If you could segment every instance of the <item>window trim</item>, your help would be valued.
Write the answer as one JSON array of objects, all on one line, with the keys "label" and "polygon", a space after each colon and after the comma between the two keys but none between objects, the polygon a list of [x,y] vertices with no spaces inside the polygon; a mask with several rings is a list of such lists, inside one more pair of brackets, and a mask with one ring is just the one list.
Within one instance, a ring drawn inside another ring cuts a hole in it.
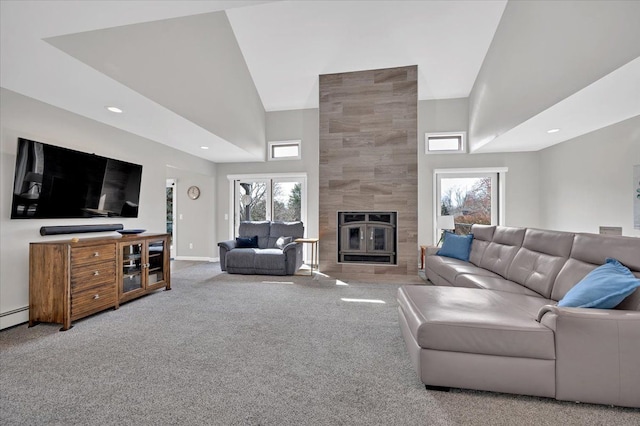
[{"label": "window trim", "polygon": [[[297,160],[301,160],[301,140],[285,140],[281,141],[272,141],[268,142],[268,153],[267,157],[269,161],[276,161]],[[297,156],[293,156],[277,157],[274,156],[274,148],[281,147],[287,147],[289,146],[296,146],[298,152]]]},{"label": "window trim", "polygon": [[[464,154],[467,152],[466,145],[466,132],[462,131],[455,132],[445,132],[429,133],[425,133],[425,154],[431,155],[434,154]],[[458,149],[452,150],[429,150],[429,143],[430,139],[441,139],[443,138],[459,138],[459,145]]]},{"label": "window trim", "polygon": [[[308,214],[308,196],[307,173],[293,173],[271,173],[249,174],[230,174],[226,176],[229,183],[228,225],[229,239],[235,238],[235,184],[237,180],[252,180],[256,181],[267,180],[271,182],[276,181],[282,181],[289,182],[299,180],[302,184],[301,220],[306,226]],[[271,214],[268,210],[267,213],[270,217]]]}]

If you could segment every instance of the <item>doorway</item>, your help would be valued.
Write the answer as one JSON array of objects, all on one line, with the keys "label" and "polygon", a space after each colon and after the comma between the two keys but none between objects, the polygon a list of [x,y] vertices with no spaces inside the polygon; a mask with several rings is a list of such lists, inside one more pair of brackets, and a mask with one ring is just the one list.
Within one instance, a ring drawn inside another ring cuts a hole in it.
[{"label": "doorway", "polygon": [[174,254],[174,247],[178,246],[175,244],[176,237],[176,221],[175,221],[177,205],[175,198],[176,190],[176,179],[166,179],[166,231],[170,236],[170,253]]}]

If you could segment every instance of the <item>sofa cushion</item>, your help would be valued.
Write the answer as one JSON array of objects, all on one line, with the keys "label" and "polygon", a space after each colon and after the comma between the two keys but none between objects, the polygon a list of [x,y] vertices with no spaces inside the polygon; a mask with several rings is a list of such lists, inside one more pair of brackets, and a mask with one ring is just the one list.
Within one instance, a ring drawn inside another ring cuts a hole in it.
[{"label": "sofa cushion", "polygon": [[267,248],[269,240],[271,221],[245,221],[240,223],[238,235],[241,237],[249,237],[258,236],[258,247],[262,249]]},{"label": "sofa cushion", "polygon": [[575,286],[569,290],[565,296],[558,302],[558,306],[565,307],[574,307],[608,309],[615,307],[640,286],[640,280],[633,275],[630,270],[615,259],[609,258],[605,264],[593,270]]},{"label": "sofa cushion", "polygon": [[[616,259],[629,268],[636,277],[640,277],[640,239],[631,237],[613,236],[581,233],[575,235],[570,257],[558,274],[553,287],[551,298],[557,301],[563,298],[567,292],[595,268],[605,263],[606,259],[610,257]],[[640,293],[636,292],[637,296],[634,300],[635,310],[640,310]]]},{"label": "sofa cushion", "polygon": [[254,260],[255,256],[259,249],[253,248],[236,248],[226,253],[226,268],[237,268],[246,269],[254,267]]},{"label": "sofa cushion", "polygon": [[494,277],[471,274],[459,274],[455,280],[454,286],[459,287],[479,288],[484,289],[500,291],[531,296],[541,297],[540,295],[532,290],[515,282],[506,279],[499,276]]},{"label": "sofa cushion", "polygon": [[479,265],[481,267],[487,269],[500,275],[506,277],[508,268],[517,252],[522,244],[525,232],[525,228],[505,227],[496,227],[492,240],[488,245],[483,255]]},{"label": "sofa cushion", "polygon": [[263,273],[276,274],[286,275],[286,257],[282,250],[274,248],[275,249],[265,249],[257,251],[255,256],[254,265],[257,274]]},{"label": "sofa cushion", "polygon": [[443,244],[436,254],[442,256],[468,261],[473,238],[473,234],[463,235],[457,235],[449,231],[445,231]]},{"label": "sofa cushion", "polygon": [[469,261],[475,265],[478,266],[487,247],[492,240],[496,227],[497,226],[473,224],[470,232],[474,235],[469,258]]},{"label": "sofa cushion", "polygon": [[553,285],[557,275],[569,257],[575,234],[562,232],[533,229],[526,229],[522,246],[515,255],[511,264],[508,269],[506,278],[528,288],[545,297],[550,297]]},{"label": "sofa cushion", "polygon": [[236,240],[236,248],[258,248],[258,236],[253,236],[255,237],[237,237]]},{"label": "sofa cushion", "polygon": [[275,222],[271,223],[268,242],[266,247],[260,247],[263,248],[272,248],[276,247],[275,244],[278,239],[283,236],[289,236],[294,239],[298,238],[302,238],[304,235],[304,227],[302,222],[296,221],[298,222]]},{"label": "sofa cushion", "polygon": [[[480,289],[406,285],[398,289],[398,302],[404,314],[413,337],[421,348],[444,351],[540,359],[555,359],[555,347],[553,331],[536,321],[537,310],[526,309],[527,304],[517,305],[501,297],[502,292]],[[544,299],[540,298],[540,307],[544,304]],[[510,297],[528,297],[510,294]],[[535,298],[528,298],[535,302]]]},{"label": "sofa cushion", "polygon": [[499,277],[499,275],[485,269],[472,265],[474,264],[457,259],[435,255],[430,255],[425,258],[427,274],[430,279],[432,274],[436,274],[444,279],[448,285],[454,285],[457,276],[461,274],[474,274],[488,276]]}]

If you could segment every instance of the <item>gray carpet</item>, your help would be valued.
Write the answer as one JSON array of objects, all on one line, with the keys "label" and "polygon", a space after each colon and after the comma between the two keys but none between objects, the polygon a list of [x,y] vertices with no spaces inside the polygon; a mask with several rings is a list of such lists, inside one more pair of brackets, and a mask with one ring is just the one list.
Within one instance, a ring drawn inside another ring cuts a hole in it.
[{"label": "gray carpet", "polygon": [[[315,281],[309,277],[252,277],[220,273],[217,263],[194,264],[174,262],[173,291],[156,293],[74,323],[74,329],[58,333],[59,325],[41,324],[30,329],[23,325],[0,332],[0,423],[40,425],[173,425],[360,425],[558,425],[639,425],[640,410],[560,402],[549,399],[462,390],[447,393],[426,391],[412,369],[398,328],[395,297],[398,284],[341,283],[326,276]],[[386,303],[349,302],[341,299],[373,299]]]}]

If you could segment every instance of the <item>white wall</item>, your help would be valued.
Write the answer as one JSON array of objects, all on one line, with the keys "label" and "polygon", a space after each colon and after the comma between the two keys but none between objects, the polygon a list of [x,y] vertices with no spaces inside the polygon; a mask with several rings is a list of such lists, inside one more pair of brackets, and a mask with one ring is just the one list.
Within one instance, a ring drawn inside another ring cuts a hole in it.
[{"label": "white wall", "polygon": [[[259,174],[305,172],[307,176],[308,217],[305,226],[306,236],[318,236],[318,231],[319,145],[319,122],[317,109],[270,112],[266,113],[266,141],[295,140],[301,140],[302,155],[300,160],[273,161],[250,163],[226,163],[217,165],[217,234],[222,241],[233,237],[229,232],[232,219],[229,202],[230,198],[230,187],[227,176],[241,174]],[[230,215],[228,220],[223,219],[225,214]]]},{"label": "white wall", "polygon": [[472,150],[502,134],[578,91],[640,55],[640,2],[636,1],[508,1],[501,20],[470,95],[470,129],[469,133]]},{"label": "white wall", "polygon": [[[48,38],[47,42],[53,45],[166,108],[252,154],[257,159],[264,159],[265,117],[264,108],[226,14],[222,11],[170,19],[147,22]],[[191,59],[195,57],[199,58],[195,64]]]},{"label": "white wall", "polygon": [[442,100],[418,101],[418,177],[419,181],[418,208],[419,213],[418,240],[420,245],[433,244],[433,219],[435,211],[433,200],[433,174],[435,169],[463,168],[507,167],[505,194],[506,201],[505,212],[505,225],[514,226],[540,227],[539,206],[539,156],[536,152],[483,154],[425,154],[425,133],[461,131],[468,131],[468,98]]},{"label": "white wall", "polygon": [[[7,90],[3,88],[0,95],[0,136],[1,140],[0,161],[0,315],[28,306],[28,251],[30,242],[73,238],[74,235],[41,237],[38,232],[41,226],[113,223],[122,223],[125,228],[142,228],[152,232],[165,232],[165,187],[167,175],[165,164],[169,163],[182,170],[189,170],[194,176],[202,175],[214,180],[215,166],[211,162],[197,158],[168,147],[77,115]],[[143,165],[139,214],[139,218],[114,218],[57,220],[41,219],[10,219],[13,177],[15,166],[17,142],[17,137],[24,137],[47,143],[136,163]],[[0,329],[28,320],[27,311],[0,317]],[[210,235],[203,234],[197,244],[204,247],[208,241],[215,241],[215,234],[212,229],[204,228]],[[76,234],[80,238],[107,234]],[[207,256],[214,257],[210,247]],[[193,222],[193,226],[200,227],[200,223]]]},{"label": "white wall", "polygon": [[[178,260],[191,260],[214,261],[218,259],[217,244],[217,235],[215,227],[216,210],[216,180],[215,176],[198,173],[188,170],[184,170],[173,167],[166,167],[166,177],[175,179],[174,203],[176,203],[176,215],[173,225],[174,233],[174,250],[171,257]],[[197,186],[200,190],[200,197],[195,200],[188,197],[187,191],[190,186]],[[215,173],[217,165],[211,163],[211,173]]]},{"label": "white wall", "polygon": [[543,227],[558,230],[599,233],[599,226],[613,226],[622,227],[623,235],[640,236],[640,230],[633,229],[633,203],[634,197],[633,174],[633,165],[640,165],[640,115],[622,122],[540,151],[540,214]]}]

